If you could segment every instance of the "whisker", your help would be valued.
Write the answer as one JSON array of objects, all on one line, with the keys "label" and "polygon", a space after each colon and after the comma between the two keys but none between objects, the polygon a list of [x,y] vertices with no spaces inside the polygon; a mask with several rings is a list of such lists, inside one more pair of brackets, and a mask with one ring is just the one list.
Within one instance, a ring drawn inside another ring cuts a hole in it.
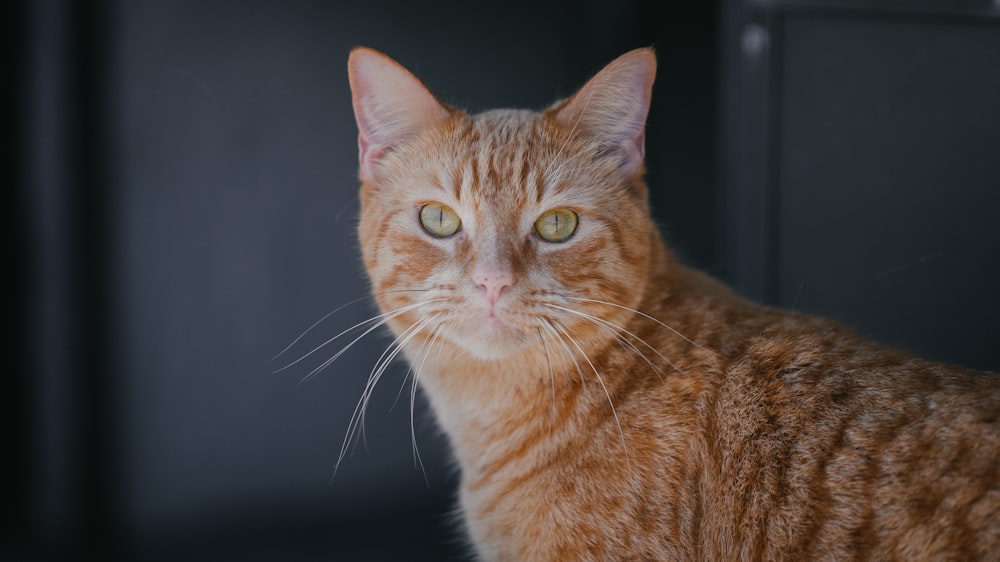
[{"label": "whisker", "polygon": [[[545,175],[548,180],[554,183],[558,178],[558,174],[564,170],[568,164],[581,157],[587,154],[585,152],[578,152],[567,158],[553,171],[546,170]],[[587,169],[583,167],[578,168],[572,168],[569,170]]]},{"label": "whisker", "polygon": [[[416,376],[417,367],[411,363],[408,363],[408,368],[397,392],[393,402],[389,409],[390,412],[394,410],[403,394],[406,387],[406,382]],[[423,354],[423,358],[420,363],[421,368],[426,359],[429,352],[429,346],[432,339],[428,338],[421,347],[421,348],[417,355]],[[432,338],[440,328],[440,324],[432,334]]]},{"label": "whisker", "polygon": [[575,355],[568,346],[560,333],[554,328],[554,321],[548,318],[544,318],[545,324],[542,325],[549,330],[555,337],[555,341],[559,343],[566,357],[570,359],[574,363],[581,382],[581,386],[585,397],[588,397],[588,392],[585,378],[579,363]]},{"label": "whisker", "polygon": [[373,299],[382,294],[387,294],[405,292],[425,292],[432,289],[399,289],[386,291],[376,294],[372,294],[354,299],[343,304],[326,314],[311,325],[283,349],[270,360],[272,361],[277,360],[321,323],[333,315],[347,307],[360,302]]},{"label": "whisker", "polygon": [[276,355],[271,358],[271,361],[275,361],[283,355],[304,337],[312,331],[318,325],[334,314],[351,305],[362,301],[372,299],[371,295],[364,297],[359,297],[339,306],[322,317],[311,325]]},{"label": "whisker", "polygon": [[376,362],[371,371],[361,398],[356,406],[349,422],[347,432],[334,468],[334,478],[352,443],[358,443],[354,438],[358,433],[359,427],[362,441],[364,437],[364,420],[366,411],[375,387],[394,359],[413,337],[436,318],[432,316],[420,320],[411,325],[392,341]]},{"label": "whisker", "polygon": [[448,300],[444,297],[411,304],[373,317],[358,323],[344,330],[316,347],[291,363],[271,372],[278,373],[288,369],[304,360],[341,337],[368,324],[372,324],[360,335],[345,346],[330,358],[326,360],[318,367],[314,369],[301,380],[300,384],[306,382],[331,364],[362,338],[393,319],[411,310],[437,302]]},{"label": "whisker", "polygon": [[644,360],[658,375],[662,375],[662,371],[643,353],[630,341],[619,334],[621,333],[626,334],[647,347],[661,359],[677,371],[683,373],[685,372],[653,346],[634,333],[623,327],[605,319],[576,310],[549,303],[543,303],[545,306],[567,312],[581,317],[603,328],[614,336],[617,340],[630,348]]},{"label": "whisker", "polygon": [[664,323],[658,319],[648,314],[638,310],[618,304],[610,302],[594,299],[577,297],[566,295],[559,295],[569,300],[599,304],[617,308],[637,314],[654,322],[678,336],[689,343],[705,351],[711,351],[711,350],[690,339],[672,327]]},{"label": "whisker", "polygon": [[554,422],[556,415],[556,401],[555,386],[554,373],[547,345],[544,337],[542,336],[541,327],[537,326],[535,327],[538,332],[538,337],[542,344],[550,377],[552,401],[551,403],[552,407],[552,421]]},{"label": "whisker", "polygon": [[[649,366],[659,373],[659,368],[654,364],[629,340],[620,334],[624,333],[628,335],[642,343],[658,354],[658,351],[644,340],[629,330],[607,320],[575,310],[548,303],[543,303],[544,306],[566,312],[581,317],[604,330],[615,338],[623,347],[627,346],[645,360]],[[666,361],[666,357],[660,356]]]},{"label": "whisker", "polygon": [[434,345],[439,339],[441,329],[444,324],[439,324],[432,333],[429,339],[422,359],[416,368],[412,369],[413,375],[411,384],[410,407],[411,444],[412,444],[415,465],[419,466],[420,470],[424,477],[425,483],[429,487],[429,480],[419,452],[419,448],[417,443],[414,418],[416,393],[418,388],[419,376],[428,357],[429,357]]},{"label": "whisker", "polygon": [[[419,329],[422,320],[409,325],[404,332],[397,336],[388,344],[374,364],[370,373],[364,389],[347,428],[350,434],[352,428],[357,431],[360,424],[360,440],[367,447],[367,439],[364,421],[369,401],[375,386],[382,376],[395,356],[394,353],[400,343],[410,332]],[[355,440],[356,447],[359,440]]]},{"label": "whisker", "polygon": [[[575,137],[582,118],[589,108],[590,103],[593,94],[591,93],[586,98],[584,106],[577,116],[566,139],[560,147],[557,154],[562,155],[565,153],[566,149]],[[553,181],[555,176],[569,163],[585,154],[585,152],[581,151],[574,154],[565,160],[553,171],[546,169],[544,174],[549,181]]]},{"label": "whisker", "polygon": [[591,368],[602,388],[609,404],[616,425],[618,429],[624,452],[627,469],[631,474],[631,464],[627,444],[620,420],[609,391],[603,379],[598,371],[589,357],[577,341],[560,323],[554,323],[555,327],[559,329],[581,354]]},{"label": "whisker", "polygon": [[365,428],[365,421],[368,404],[374,391],[374,387],[388,369],[392,362],[415,335],[432,321],[435,317],[429,317],[412,324],[390,343],[376,362],[369,376],[369,381],[362,396],[362,404],[359,421],[361,426],[362,441],[366,439]]},{"label": "whisker", "polygon": [[[300,380],[299,384],[303,384],[311,379],[334,362],[351,348],[355,344],[373,331],[395,318],[404,313],[406,311],[401,311],[394,314],[382,317],[376,322],[369,327],[361,334],[315,368]],[[313,354],[323,347],[345,334],[365,324],[375,321],[377,319],[369,319],[350,328],[328,340],[302,357],[286,366],[274,372],[279,372],[289,368]]]}]

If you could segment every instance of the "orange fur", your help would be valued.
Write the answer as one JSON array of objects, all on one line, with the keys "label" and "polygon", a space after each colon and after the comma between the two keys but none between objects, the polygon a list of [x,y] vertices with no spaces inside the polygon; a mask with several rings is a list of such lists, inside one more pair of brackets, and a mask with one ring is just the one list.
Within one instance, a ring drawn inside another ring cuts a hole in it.
[{"label": "orange fur", "polygon": [[[442,105],[406,70],[375,50],[356,49],[349,64],[362,141],[361,244],[374,295],[385,313],[416,305],[388,322],[396,335],[413,334],[403,348],[452,444],[462,475],[460,504],[475,551],[484,560],[1000,560],[1000,377],[927,362],[876,345],[827,320],[750,304],[707,277],[677,264],[650,220],[642,174],[642,134],[656,62],[651,50],[639,49],[617,59],[571,98],[539,113],[504,109],[473,115]],[[552,208],[569,208],[579,216],[578,231],[565,243],[546,243],[532,233],[533,221]],[[444,203],[461,217],[462,230],[447,239],[432,238],[419,226],[419,208],[430,202]],[[504,273],[494,305],[471,273],[478,266]]]}]

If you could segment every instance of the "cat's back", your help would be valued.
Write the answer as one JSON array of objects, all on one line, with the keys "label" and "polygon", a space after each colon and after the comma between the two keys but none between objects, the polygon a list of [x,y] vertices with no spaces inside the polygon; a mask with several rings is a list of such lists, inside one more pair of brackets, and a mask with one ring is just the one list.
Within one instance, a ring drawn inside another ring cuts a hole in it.
[{"label": "cat's back", "polygon": [[710,490],[706,512],[713,521],[707,550],[727,557],[737,553],[752,559],[834,559],[981,560],[1000,559],[1000,376],[918,359],[865,340],[834,322],[791,312],[765,309],[734,300],[732,306],[719,305],[719,311],[728,311],[728,326],[715,334],[720,374],[708,413],[702,419]]}]

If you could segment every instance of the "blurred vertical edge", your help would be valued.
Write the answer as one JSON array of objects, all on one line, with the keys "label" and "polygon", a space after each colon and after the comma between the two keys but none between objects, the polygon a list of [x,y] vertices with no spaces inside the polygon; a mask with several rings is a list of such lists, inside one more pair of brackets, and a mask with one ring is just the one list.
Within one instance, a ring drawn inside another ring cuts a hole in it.
[{"label": "blurred vertical edge", "polygon": [[8,3],[11,50],[15,68],[14,107],[15,162],[8,172],[14,175],[14,188],[8,191],[16,217],[7,226],[13,229],[16,300],[11,354],[16,371],[7,381],[15,387],[4,397],[12,403],[5,411],[17,461],[15,478],[7,480],[14,501],[5,504],[5,532],[11,535],[7,545],[15,552],[32,553],[44,559],[113,559],[115,496],[114,390],[109,331],[114,315],[111,306],[113,256],[109,254],[113,178],[109,177],[108,67],[111,37],[108,3],[99,1],[41,0]]}]

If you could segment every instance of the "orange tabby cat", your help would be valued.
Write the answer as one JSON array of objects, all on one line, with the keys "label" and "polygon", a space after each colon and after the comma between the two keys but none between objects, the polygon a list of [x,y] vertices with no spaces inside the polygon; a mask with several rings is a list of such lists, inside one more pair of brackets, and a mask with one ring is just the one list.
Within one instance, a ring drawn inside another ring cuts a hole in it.
[{"label": "orange tabby cat", "polygon": [[360,133],[361,247],[374,294],[452,443],[462,475],[460,501],[469,537],[483,560],[1000,560],[1000,377],[924,361],[870,343],[828,320],[752,305],[709,278],[677,263],[649,217],[644,171],[644,128],[656,66],[652,50],[636,49],[612,62],[571,97],[543,111],[498,110],[472,115],[440,103],[411,73],[381,53],[360,47],[350,54],[349,75]]}]

